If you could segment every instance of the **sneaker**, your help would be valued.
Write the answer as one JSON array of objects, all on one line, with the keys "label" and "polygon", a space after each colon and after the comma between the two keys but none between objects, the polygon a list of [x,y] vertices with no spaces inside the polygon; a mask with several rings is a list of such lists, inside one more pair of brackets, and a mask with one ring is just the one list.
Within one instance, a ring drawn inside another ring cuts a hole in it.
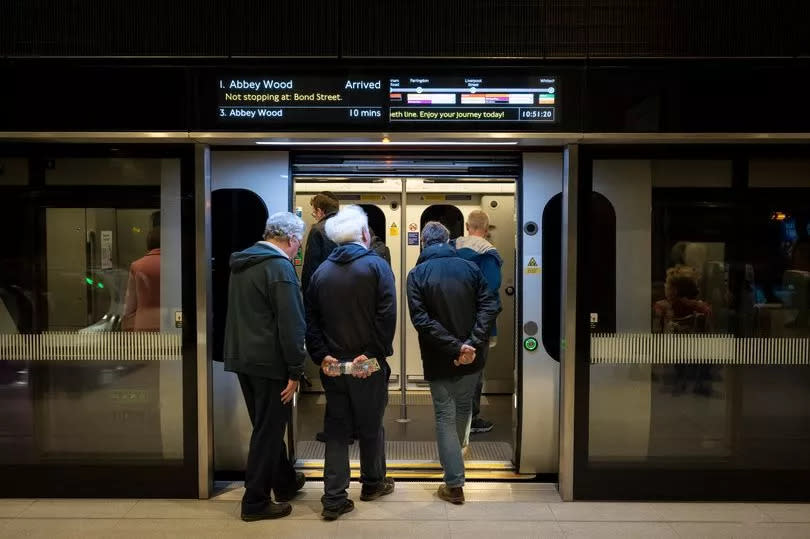
[{"label": "sneaker", "polygon": [[495,425],[493,423],[484,419],[480,418],[474,418],[471,422],[470,433],[485,433],[491,431]]},{"label": "sneaker", "polygon": [[336,520],[342,515],[348,513],[354,510],[354,502],[348,498],[341,507],[333,509],[328,508],[324,508],[321,515],[325,519],[323,520],[332,521]]},{"label": "sneaker", "polygon": [[393,492],[395,487],[395,482],[393,478],[385,477],[382,482],[375,489],[368,488],[367,490],[366,485],[362,485],[360,500],[363,501],[371,501],[383,496],[387,495]]},{"label": "sneaker", "polygon": [[306,482],[306,476],[300,472],[296,472],[295,477],[295,483],[292,488],[281,492],[275,492],[275,502],[288,502],[298,495]]},{"label": "sneaker", "polygon": [[462,457],[465,461],[469,458],[470,450],[470,446],[468,445],[463,447],[462,446],[461,454],[462,452]]},{"label": "sneaker", "polygon": [[462,487],[448,487],[443,484],[438,488],[437,494],[439,498],[453,504],[459,505],[464,504],[465,500]]},{"label": "sneaker", "polygon": [[245,513],[244,510],[241,514],[241,519],[246,522],[251,522],[263,520],[276,519],[288,516],[292,511],[292,506],[288,503],[275,503],[271,502],[266,509],[257,513]]}]

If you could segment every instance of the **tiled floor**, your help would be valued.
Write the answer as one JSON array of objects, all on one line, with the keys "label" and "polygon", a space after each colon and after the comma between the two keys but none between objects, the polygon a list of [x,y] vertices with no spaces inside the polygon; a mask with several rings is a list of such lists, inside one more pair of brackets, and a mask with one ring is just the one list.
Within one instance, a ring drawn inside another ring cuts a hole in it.
[{"label": "tiled floor", "polygon": [[470,483],[465,490],[468,502],[463,506],[453,506],[435,499],[436,483],[400,483],[392,495],[370,503],[359,502],[359,486],[353,484],[349,495],[356,500],[356,510],[336,522],[324,522],[319,518],[322,483],[312,482],[295,502],[292,516],[278,521],[243,523],[238,518],[242,490],[239,484],[228,485],[212,500],[0,500],[0,537],[85,538],[169,538],[334,537],[360,538],[405,537],[437,539],[445,537],[473,538],[478,537],[593,537],[648,538],[687,537],[733,538],[810,538],[810,504],[648,503],[562,503],[553,487],[545,484],[515,483]]}]

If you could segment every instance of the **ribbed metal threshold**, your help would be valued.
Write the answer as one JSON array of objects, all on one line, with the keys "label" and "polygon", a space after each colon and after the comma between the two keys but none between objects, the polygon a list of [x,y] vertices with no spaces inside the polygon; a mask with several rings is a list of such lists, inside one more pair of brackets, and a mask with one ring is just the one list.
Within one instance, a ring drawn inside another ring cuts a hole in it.
[{"label": "ribbed metal threshold", "polygon": [[[441,470],[436,441],[386,441],[386,461],[388,469],[413,470]],[[466,468],[472,470],[485,470],[502,471],[514,469],[511,445],[505,442],[493,442],[470,442],[470,452],[465,460]],[[296,444],[296,466],[301,469],[321,469],[323,464],[325,444],[315,441],[304,441]],[[353,469],[359,468],[359,444],[354,442],[349,451],[350,464]]]}]

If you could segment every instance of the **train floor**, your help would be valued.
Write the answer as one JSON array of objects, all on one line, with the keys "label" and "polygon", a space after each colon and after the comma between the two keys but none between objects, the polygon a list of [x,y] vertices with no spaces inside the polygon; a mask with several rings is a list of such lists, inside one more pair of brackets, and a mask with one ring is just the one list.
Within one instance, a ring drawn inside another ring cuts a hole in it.
[{"label": "train floor", "polygon": [[[434,414],[429,392],[409,392],[407,396],[407,412],[408,422],[400,422],[401,412],[401,393],[391,391],[384,421],[387,465],[395,477],[420,478],[430,479],[440,477],[441,470],[436,442]],[[514,474],[512,441],[513,437],[512,400],[511,395],[483,395],[481,416],[495,424],[491,432],[471,435],[470,452],[465,461],[468,472],[472,477],[509,479],[519,477]],[[321,477],[325,445],[315,439],[317,432],[322,430],[325,405],[325,395],[316,393],[302,394],[299,400],[296,452],[297,467],[312,477]],[[353,474],[359,473],[359,444],[355,443],[349,448]]]}]

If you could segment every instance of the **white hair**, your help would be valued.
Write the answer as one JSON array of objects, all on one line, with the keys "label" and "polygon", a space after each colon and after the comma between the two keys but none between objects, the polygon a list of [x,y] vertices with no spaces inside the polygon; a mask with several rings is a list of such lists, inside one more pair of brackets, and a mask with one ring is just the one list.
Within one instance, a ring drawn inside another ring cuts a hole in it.
[{"label": "white hair", "polygon": [[355,205],[350,205],[343,208],[335,215],[326,221],[325,226],[326,235],[334,242],[338,244],[363,241],[363,231],[368,231],[368,217],[364,210],[359,206]]},{"label": "white hair", "polygon": [[287,212],[279,212],[270,216],[267,221],[264,234],[264,239],[267,240],[273,239],[288,240],[293,237],[297,238],[300,242],[302,240],[305,228],[305,224],[303,220],[293,213]]}]

